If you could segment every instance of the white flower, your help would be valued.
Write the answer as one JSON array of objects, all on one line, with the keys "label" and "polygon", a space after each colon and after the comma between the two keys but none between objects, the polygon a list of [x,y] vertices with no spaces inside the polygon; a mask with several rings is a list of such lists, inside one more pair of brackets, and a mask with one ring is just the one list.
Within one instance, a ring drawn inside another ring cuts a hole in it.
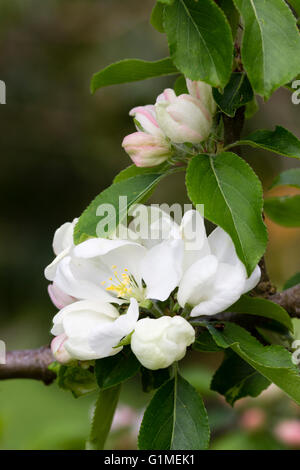
[{"label": "white flower", "polygon": [[128,335],[134,330],[139,314],[138,305],[136,300],[132,298],[128,310],[126,314],[120,315],[115,307],[108,303],[91,301],[78,301],[62,309],[53,319],[53,326],[51,333],[56,336],[56,343],[52,344],[52,349],[58,361],[66,362],[69,358],[81,360],[92,360],[114,355],[121,351],[122,347],[115,348],[123,338]]},{"label": "white flower", "polygon": [[173,89],[166,89],[162,94],[158,96],[155,106],[157,121],[164,134],[172,141],[176,143],[182,143],[189,142],[197,144],[207,139],[211,131],[212,123],[212,113],[205,106],[203,102],[187,94],[183,94],[177,97]]},{"label": "white flower", "polygon": [[229,307],[239,299],[241,295],[253,289],[259,281],[260,277],[260,269],[257,265],[249,279],[244,265],[238,258],[233,242],[227,233],[218,226],[209,236],[200,257],[196,254],[192,263],[186,265],[185,271],[180,282],[177,296],[179,304],[183,307],[187,304],[192,306],[191,316],[212,315],[223,311]]},{"label": "white flower", "polygon": [[186,353],[186,348],[195,341],[195,332],[193,328],[185,319],[180,316],[171,317],[165,316],[158,319],[153,319],[147,318],[139,320],[135,326],[135,330],[131,338],[131,348],[134,353],[143,366],[151,370],[155,370],[168,367],[174,362],[182,359]]},{"label": "white flower", "polygon": [[55,231],[53,242],[53,250],[56,257],[50,265],[45,268],[45,277],[49,280],[53,281],[55,276],[57,266],[61,259],[68,254],[73,246],[74,246],[73,237],[74,228],[78,220],[76,217],[72,222],[66,222]]},{"label": "white flower", "polygon": [[80,299],[84,299],[121,304],[133,297],[140,302],[146,299],[166,300],[172,291],[177,287],[182,273],[181,269],[183,252],[183,240],[172,239],[163,241],[148,249],[140,243],[135,243],[127,240],[94,238],[86,241],[73,248],[58,264],[55,277],[55,284],[68,295]]}]

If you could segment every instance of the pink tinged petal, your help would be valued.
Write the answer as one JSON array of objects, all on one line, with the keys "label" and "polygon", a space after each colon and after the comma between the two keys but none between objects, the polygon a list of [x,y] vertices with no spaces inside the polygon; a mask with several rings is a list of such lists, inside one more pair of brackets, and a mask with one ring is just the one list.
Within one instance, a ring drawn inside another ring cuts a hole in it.
[{"label": "pink tinged petal", "polygon": [[166,240],[150,249],[142,261],[141,272],[147,288],[147,298],[163,301],[167,299],[173,290],[178,286],[182,273],[182,265],[184,249],[184,244],[182,240]]},{"label": "pink tinged petal", "polygon": [[191,96],[195,98],[200,101],[211,114],[215,114],[217,106],[213,98],[212,87],[204,82],[198,81],[191,81],[190,79],[186,79],[187,88]]},{"label": "pink tinged petal", "polygon": [[[149,105],[147,106],[143,106],[137,107],[132,109],[129,114],[134,117],[141,127],[143,131],[149,134],[154,135],[159,137],[163,137],[163,134],[157,123],[156,118],[155,109],[154,105]],[[140,131],[139,127],[137,130]]]},{"label": "pink tinged petal", "polygon": [[68,338],[67,338],[66,334],[62,334],[58,336],[57,336],[52,340],[51,345],[51,350],[54,357],[57,361],[63,364],[70,362],[72,359],[71,355],[68,352],[65,348],[65,343]]},{"label": "pink tinged petal", "polygon": [[165,161],[171,156],[170,147],[166,140],[163,138],[141,132],[136,132],[125,137],[122,143],[122,145],[125,150],[129,155],[135,164],[140,167],[148,167],[155,166]]},{"label": "pink tinged petal", "polygon": [[156,100],[156,103],[164,102],[171,103],[175,101],[177,97],[175,92],[173,89],[167,88],[169,89],[165,89],[163,93],[158,96]]},{"label": "pink tinged petal", "polygon": [[53,283],[48,286],[48,291],[50,298],[53,303],[59,310],[72,303],[76,301],[77,299],[64,293],[57,285]]},{"label": "pink tinged petal", "polygon": [[282,421],[276,426],[275,430],[275,434],[278,439],[283,442],[288,446],[299,447],[300,445],[300,420],[295,419],[286,420]]}]

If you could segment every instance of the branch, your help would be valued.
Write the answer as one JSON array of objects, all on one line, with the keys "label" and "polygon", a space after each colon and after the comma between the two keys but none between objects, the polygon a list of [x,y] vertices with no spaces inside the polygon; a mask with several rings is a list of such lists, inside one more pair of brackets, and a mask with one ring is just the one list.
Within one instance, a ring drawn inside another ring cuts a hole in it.
[{"label": "branch", "polygon": [[47,385],[51,384],[56,379],[56,374],[48,369],[49,364],[55,360],[49,347],[50,346],[45,346],[38,349],[30,350],[18,350],[7,352],[6,357],[6,364],[0,366],[0,380],[8,379],[23,378],[39,380],[43,381]]},{"label": "branch", "polygon": [[278,304],[287,310],[291,317],[296,317],[300,318],[300,284],[298,284],[286,290],[269,296],[269,300],[270,300]]}]

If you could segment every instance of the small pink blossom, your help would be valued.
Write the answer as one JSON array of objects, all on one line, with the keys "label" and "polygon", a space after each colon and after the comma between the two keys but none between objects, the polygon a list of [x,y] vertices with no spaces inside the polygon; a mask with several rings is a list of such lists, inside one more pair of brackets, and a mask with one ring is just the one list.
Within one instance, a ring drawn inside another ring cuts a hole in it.
[{"label": "small pink blossom", "polygon": [[51,350],[53,355],[57,361],[63,364],[66,363],[70,362],[72,359],[70,355],[67,350],[66,350],[64,345],[68,338],[65,334],[60,334],[62,335],[57,336],[52,340],[51,345]]},{"label": "small pink blossom", "polygon": [[276,426],[275,430],[275,434],[277,438],[285,444],[289,446],[296,447],[300,447],[300,420],[293,419],[287,420],[282,421]]},{"label": "small pink blossom", "polygon": [[158,165],[168,159],[170,155],[170,147],[166,140],[162,137],[157,136],[145,133],[146,132],[136,132],[125,137],[122,143],[122,145],[125,150],[129,155],[134,163],[139,167],[150,167]]}]

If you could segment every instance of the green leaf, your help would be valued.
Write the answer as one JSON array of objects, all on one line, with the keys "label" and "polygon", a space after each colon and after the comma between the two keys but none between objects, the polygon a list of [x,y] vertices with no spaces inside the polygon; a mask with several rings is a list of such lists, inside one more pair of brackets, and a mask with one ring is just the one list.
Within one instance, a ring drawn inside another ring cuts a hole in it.
[{"label": "green leaf", "polygon": [[[132,205],[140,202],[146,198],[157,184],[163,175],[153,173],[140,175],[126,179],[112,185],[97,196],[86,209],[80,217],[78,222],[75,227],[74,232],[74,243],[77,244],[91,237],[99,237],[106,238],[113,233],[120,222],[126,218],[128,211]],[[105,227],[98,225],[101,220],[99,215],[97,215],[98,206],[110,204],[111,210],[105,219]],[[118,199],[122,196],[122,200]]]},{"label": "green leaf", "polygon": [[249,145],[253,147],[260,148],[285,156],[300,159],[300,143],[299,139],[290,132],[281,126],[277,126],[275,131],[265,130],[260,130],[256,131],[247,137],[227,147],[232,147],[238,145]]},{"label": "green leaf", "polygon": [[118,174],[116,176],[113,181],[113,183],[118,183],[118,182],[126,180],[135,176],[143,175],[148,174],[162,174],[170,168],[170,164],[165,162],[161,164],[154,167],[137,167],[137,166],[133,164],[128,167],[124,169]]},{"label": "green leaf", "polygon": [[235,154],[226,151],[215,156],[201,155],[195,156],[191,161],[188,167],[186,181],[189,196],[194,205],[204,204],[204,214],[207,219],[220,226],[231,236],[239,257],[245,265],[249,276],[266,249],[267,237],[266,229],[262,219],[262,208],[263,204],[261,183],[249,165]]},{"label": "green leaf", "polygon": [[150,370],[144,367],[141,367],[142,385],[143,391],[145,392],[149,392],[160,387],[167,381],[170,379],[170,368],[161,369],[157,370]]},{"label": "green leaf", "polygon": [[293,8],[296,13],[296,14],[299,19],[300,15],[300,0],[288,0],[288,2]]},{"label": "green leaf", "polygon": [[186,84],[186,80],[184,76],[182,75],[180,75],[176,80],[173,87],[176,94],[178,96],[182,94],[189,94]]},{"label": "green leaf", "polygon": [[222,350],[213,340],[211,336],[207,330],[204,331],[198,336],[192,346],[193,349],[200,352],[217,352]]},{"label": "green leaf", "polygon": [[108,435],[110,430],[113,418],[117,405],[120,393],[121,385],[116,386],[116,387],[101,391],[99,393],[94,412],[91,431],[89,439],[86,444],[86,450],[103,450]]},{"label": "green leaf", "polygon": [[159,32],[164,34],[163,17],[164,6],[161,2],[157,2],[153,8],[152,11],[150,19],[150,24]]},{"label": "green leaf", "polygon": [[139,449],[148,450],[201,450],[207,448],[209,441],[209,430],[207,414],[202,399],[195,389],[184,379],[179,375],[175,374],[175,377],[171,379],[159,388],[150,403],[144,415],[139,435]]},{"label": "green leaf", "polygon": [[221,331],[210,324],[206,324],[208,329],[212,335],[218,346],[225,348],[230,348],[244,360],[265,377],[279,387],[300,406],[300,377],[298,368],[293,364],[290,353],[281,346],[274,345],[270,346],[264,346],[247,331],[236,324],[224,322],[224,329]]},{"label": "green leaf", "polygon": [[246,74],[238,72],[234,72],[231,76],[229,83],[225,87],[223,94],[221,94],[215,87],[213,90],[213,96],[220,109],[226,114],[231,117],[234,117],[237,109],[242,106],[246,105],[250,101],[253,99],[253,91],[249,81]]},{"label": "green leaf", "polygon": [[274,0],[270,1],[262,0],[234,0],[237,7],[242,15],[244,23],[244,31],[242,45],[242,60],[250,81],[255,92],[268,99],[274,91],[294,78],[300,71],[300,40],[295,18],[289,8],[283,0]]},{"label": "green leaf", "polygon": [[290,317],[286,311],[280,306],[266,299],[258,298],[244,295],[234,304],[227,310],[233,313],[254,315],[272,319],[284,325],[288,329],[293,333],[293,325]]},{"label": "green leaf", "polygon": [[300,227],[300,194],[295,196],[291,196],[275,197],[265,199],[264,206],[264,210],[265,212],[271,220],[280,225],[288,227]]},{"label": "green leaf", "polygon": [[95,373],[98,385],[101,390],[105,390],[115,386],[127,380],[137,374],[141,366],[139,362],[135,356],[132,352],[130,347],[124,348],[121,352],[113,356],[108,357],[101,359],[96,360]]},{"label": "green leaf", "polygon": [[232,62],[233,44],[231,30],[223,11],[211,0],[203,0],[199,1],[191,0],[175,0],[172,5],[165,7],[164,18],[164,26],[167,34],[171,57],[174,63],[184,75],[193,80],[201,80],[215,87],[224,87],[228,81],[231,73]]},{"label": "green leaf", "polygon": [[278,186],[285,185],[291,186],[295,187],[300,188],[300,168],[293,168],[288,170],[287,170],[278,175],[271,185],[270,189]]},{"label": "green leaf", "polygon": [[233,39],[235,39],[239,24],[240,16],[238,11],[235,7],[233,0],[217,0],[216,2],[221,8],[225,14],[229,23],[231,27]]},{"label": "green leaf", "polygon": [[211,389],[225,396],[226,400],[232,407],[236,401],[246,396],[256,397],[270,385],[270,381],[259,373],[250,365],[233,352],[231,351],[227,353],[223,362],[213,377],[211,385]]},{"label": "green leaf", "polygon": [[178,71],[170,58],[167,58],[152,62],[136,59],[125,59],[110,65],[93,75],[91,82],[91,92],[93,93],[100,88],[107,86],[149,79],[160,76],[171,75],[178,73]]},{"label": "green leaf", "polygon": [[259,110],[259,106],[255,95],[252,100],[246,104],[245,114],[245,118],[248,119],[252,118],[258,111]]},{"label": "green leaf", "polygon": [[291,277],[291,278],[287,280],[283,287],[283,290],[286,290],[300,283],[300,272],[299,272],[295,274]]}]

